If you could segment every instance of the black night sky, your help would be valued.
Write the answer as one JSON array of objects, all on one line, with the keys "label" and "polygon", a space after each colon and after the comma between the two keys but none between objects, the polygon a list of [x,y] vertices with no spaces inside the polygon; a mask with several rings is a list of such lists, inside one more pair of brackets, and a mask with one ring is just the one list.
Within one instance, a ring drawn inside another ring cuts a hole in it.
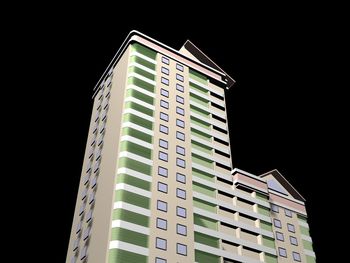
[{"label": "black night sky", "polygon": [[[200,14],[194,15],[188,10],[182,10],[176,15],[165,12],[155,20],[157,12],[142,16],[142,8],[130,13],[129,20],[118,15],[123,9],[114,10],[105,6],[103,10],[87,13],[83,11],[64,9],[58,14],[44,14],[37,20],[24,25],[26,44],[21,51],[27,55],[23,64],[31,73],[21,76],[33,84],[33,89],[29,91],[21,85],[24,94],[35,98],[36,102],[31,104],[28,113],[40,115],[40,121],[33,123],[29,118],[24,120],[30,133],[38,137],[32,146],[40,152],[40,156],[29,156],[31,163],[40,163],[31,182],[45,189],[42,194],[34,195],[37,203],[49,203],[55,210],[44,208],[40,211],[43,216],[36,218],[37,228],[49,235],[41,240],[54,240],[55,246],[47,245],[45,254],[53,253],[50,262],[64,262],[66,253],[77,192],[92,105],[92,89],[117,50],[129,32],[136,29],[178,50],[186,40],[190,40],[238,82],[226,93],[233,165],[256,175],[277,168],[306,199],[310,227],[318,262],[322,262],[327,252],[324,226],[330,222],[325,216],[324,200],[329,183],[326,178],[333,175],[330,161],[333,146],[329,137],[333,127],[333,119],[327,107],[333,96],[327,78],[329,54],[324,39],[331,37],[326,30],[327,18],[310,9],[282,9],[278,12],[271,11],[263,12],[259,8],[242,10],[238,9],[226,10],[224,6],[215,11],[208,7]],[[36,66],[31,68],[29,61],[34,61]],[[39,131],[31,129],[41,124]]]}]

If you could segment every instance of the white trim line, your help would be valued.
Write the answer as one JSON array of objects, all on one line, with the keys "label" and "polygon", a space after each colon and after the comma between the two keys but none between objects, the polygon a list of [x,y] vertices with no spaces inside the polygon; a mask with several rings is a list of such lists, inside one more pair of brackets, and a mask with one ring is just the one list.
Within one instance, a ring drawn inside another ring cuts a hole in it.
[{"label": "white trim line", "polygon": [[153,131],[146,128],[138,125],[131,122],[123,122],[122,124],[122,128],[132,128],[140,131],[141,132],[142,132],[148,135],[154,136],[154,132]]},{"label": "white trim line", "polygon": [[151,198],[151,192],[134,186],[123,183],[117,183],[115,187],[115,190],[124,190],[133,193],[149,198]]},{"label": "white trim line", "polygon": [[304,222],[305,221],[298,220],[299,226],[303,226],[304,227],[309,228],[309,227],[308,223]]},{"label": "white trim line", "polygon": [[123,114],[123,115],[126,114],[130,113],[149,121],[154,122],[155,118],[143,113],[130,108],[129,109],[124,109]]},{"label": "white trim line", "polygon": [[150,255],[149,254],[149,250],[150,249],[146,248],[132,244],[117,240],[111,240],[109,244],[109,249],[119,249],[134,253],[146,256]]},{"label": "white trim line", "polygon": [[155,106],[152,105],[138,99],[134,97],[130,96],[129,96],[125,98],[124,102],[133,102],[145,107],[154,111],[155,110]]},{"label": "white trim line", "polygon": [[196,101],[190,100],[190,105],[192,105],[205,111],[209,113],[210,115],[211,113],[211,111],[209,107],[208,108],[204,108],[202,104],[197,103]]},{"label": "white trim line", "polygon": [[154,76],[158,75],[155,73],[157,72],[153,70],[148,68],[149,67],[147,67],[135,62],[131,62],[130,64],[129,62],[128,68],[132,67],[136,67],[141,69],[149,73],[154,75]]},{"label": "white trim line", "polygon": [[200,138],[193,134],[191,134],[191,140],[192,140],[205,145],[214,149],[216,149],[225,153],[230,154],[230,151],[228,146],[222,146],[216,145],[210,141],[207,141],[201,138]]},{"label": "white trim line", "polygon": [[137,73],[133,72],[129,73],[128,72],[127,78],[134,77],[144,81],[154,86],[156,85],[156,81],[151,80]]},{"label": "white trim line", "polygon": [[303,240],[307,241],[312,242],[312,238],[309,236],[301,234],[301,236],[302,240]]},{"label": "white trim line", "polygon": [[191,122],[190,125],[190,127],[202,132],[208,135],[213,136],[211,129],[207,129],[200,126]]},{"label": "white trim line", "polygon": [[305,249],[304,250],[304,254],[312,257],[316,257],[315,253],[312,251]]},{"label": "white trim line", "polygon": [[151,144],[149,143],[134,137],[127,135],[123,135],[120,139],[120,141],[129,141],[136,144],[149,149],[153,149],[153,144]]},{"label": "white trim line", "polygon": [[130,51],[130,57],[133,56],[137,56],[145,60],[154,64],[155,66],[157,63],[157,61],[146,56],[136,51],[132,51],[131,53]]},{"label": "white trim line", "polygon": [[192,167],[210,174],[212,174],[223,179],[230,181],[232,181],[232,176],[230,175],[226,175],[218,172],[212,169],[210,169],[206,167],[199,164],[193,163],[192,161]]},{"label": "white trim line", "polygon": [[235,227],[244,229],[259,234],[269,237],[274,238],[274,236],[272,232],[264,229],[249,225],[245,223],[240,222],[215,213],[210,212],[200,208],[194,207],[193,208],[193,213],[196,214],[200,215],[231,225]]},{"label": "white trim line", "polygon": [[150,233],[150,229],[146,227],[142,226],[136,224],[121,220],[113,220],[112,223],[112,228],[121,228],[136,232],[147,235],[151,234]]},{"label": "white trim line", "polygon": [[248,263],[261,263],[261,261],[256,260],[243,256],[242,256],[235,254],[219,249],[209,246],[195,242],[194,246],[196,250],[199,250],[208,253],[213,254],[218,256],[228,258],[237,261]]},{"label": "white trim line", "polygon": [[133,84],[128,84],[126,88],[127,90],[129,89],[133,89],[153,98],[157,97],[156,96],[155,93],[153,93],[145,89]]},{"label": "white trim line", "polygon": [[[197,149],[193,148],[192,149],[192,153],[196,154],[211,161],[212,162],[217,162],[226,166],[231,167],[231,163],[228,161],[222,160],[222,159],[206,153]],[[226,157],[222,157],[227,159],[229,159]]]},{"label": "white trim line", "polygon": [[192,93],[204,99],[219,105],[223,107],[225,107],[225,102],[214,97],[209,95],[206,95],[198,91],[193,89],[194,88],[189,87],[190,93]]},{"label": "white trim line", "polygon": [[133,170],[128,168],[119,168],[117,171],[117,175],[122,174],[126,174],[134,177],[148,182],[152,182],[152,176],[147,175]]},{"label": "white trim line", "polygon": [[[224,98],[224,92],[220,93],[216,90],[207,85],[204,84],[196,80],[189,77],[189,82],[193,82],[192,83],[197,85],[201,87],[218,95]],[[223,89],[222,90],[223,92]]]},{"label": "white trim line", "polygon": [[257,243],[252,242],[242,239],[237,238],[217,231],[200,226],[196,225],[194,225],[194,230],[195,232],[199,232],[210,236],[226,240],[237,244],[237,243],[242,245],[271,254],[275,254],[276,256],[276,250]]},{"label": "white trim line", "polygon": [[148,159],[143,157],[126,151],[123,151],[119,153],[119,157],[117,158],[125,157],[141,162],[145,164],[150,165],[152,166],[153,164],[153,160]]},{"label": "white trim line", "polygon": [[114,209],[122,209],[130,211],[136,213],[146,216],[150,217],[151,215],[151,211],[148,209],[143,208],[138,206],[121,201],[116,201],[118,202],[114,202],[113,210]]}]

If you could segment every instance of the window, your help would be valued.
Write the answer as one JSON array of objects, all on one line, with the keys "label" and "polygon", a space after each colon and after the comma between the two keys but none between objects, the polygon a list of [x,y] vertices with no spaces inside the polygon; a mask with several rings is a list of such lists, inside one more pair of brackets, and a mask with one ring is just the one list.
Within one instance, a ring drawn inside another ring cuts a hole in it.
[{"label": "window", "polygon": [[276,232],[276,238],[277,240],[284,241],[284,237],[283,233],[279,232]]},{"label": "window", "polygon": [[183,121],[179,119],[176,120],[176,125],[179,127],[184,128],[185,126],[185,125],[184,121]]},{"label": "window", "polygon": [[281,221],[277,219],[274,219],[274,226],[278,228],[282,228]]},{"label": "window", "polygon": [[177,83],[176,86],[176,90],[181,91],[179,92],[184,92],[184,87],[180,84]]},{"label": "window", "polygon": [[176,97],[176,101],[182,104],[184,104],[184,98],[178,95]]},{"label": "window", "polygon": [[86,198],[88,189],[86,188],[85,187],[82,193],[81,198],[83,200]]},{"label": "window", "polygon": [[167,230],[167,220],[159,218],[158,217],[156,222],[157,228],[159,228],[165,230]]},{"label": "window", "polygon": [[183,72],[184,68],[183,65],[177,63],[176,65],[176,69],[182,72]]},{"label": "window", "polygon": [[292,211],[288,209],[284,209],[285,211],[285,215],[288,217],[292,218],[293,213],[292,212]]},{"label": "window", "polygon": [[168,161],[168,154],[164,152],[161,152],[160,150],[159,155],[159,159],[164,161]]},{"label": "window", "polygon": [[161,112],[160,113],[160,119],[166,121],[170,120],[169,119],[169,118],[168,114]]},{"label": "window", "polygon": [[292,245],[296,245],[297,246],[298,245],[297,238],[293,237],[295,236],[290,236],[290,242]]},{"label": "window", "polygon": [[178,154],[185,155],[185,148],[180,146],[176,146],[176,151]]},{"label": "window", "polygon": [[162,57],[161,61],[162,59],[162,63],[167,64],[165,65],[169,65],[169,59],[166,57]]},{"label": "window", "polygon": [[167,212],[167,203],[163,201],[157,200],[157,209],[161,211]]},{"label": "window", "polygon": [[182,173],[178,173],[177,172],[176,177],[177,182],[184,183],[186,182],[186,178],[185,175],[181,174]]},{"label": "window", "polygon": [[155,263],[167,263],[167,260],[160,258],[157,257],[155,260]]},{"label": "window", "polygon": [[183,244],[177,243],[177,254],[183,255],[186,256],[187,254],[187,246]]},{"label": "window", "polygon": [[164,108],[169,109],[169,103],[163,100],[160,101],[160,106]]},{"label": "window", "polygon": [[80,254],[80,259],[82,260],[86,258],[87,252],[87,246],[85,245],[82,250]]},{"label": "window", "polygon": [[295,261],[300,262],[301,262],[301,258],[299,253],[295,252],[292,252],[293,258]]},{"label": "window", "polygon": [[287,257],[287,254],[286,249],[279,247],[278,249],[279,255],[283,257]]},{"label": "window", "polygon": [[92,210],[89,210],[89,211],[86,216],[86,223],[88,223],[92,218]]},{"label": "window", "polygon": [[279,211],[279,207],[273,204],[271,204],[271,210],[276,213],[280,212]]},{"label": "window", "polygon": [[181,140],[184,141],[185,139],[185,134],[181,132],[177,131],[176,134],[176,138]]},{"label": "window", "polygon": [[79,221],[79,222],[76,229],[76,234],[78,234],[81,230],[82,225],[82,221]]},{"label": "window", "polygon": [[184,109],[180,107],[176,107],[176,112],[181,115],[184,116]]},{"label": "window", "polygon": [[89,237],[90,233],[90,227],[88,227],[84,232],[83,236],[83,240],[85,240]]},{"label": "window", "polygon": [[288,223],[287,226],[289,232],[295,233],[295,229],[294,225]]},{"label": "window", "polygon": [[158,175],[165,177],[168,177],[168,169],[160,166],[158,168]]},{"label": "window", "polygon": [[86,204],[85,202],[81,205],[79,215],[82,215],[85,210]]},{"label": "window", "polygon": [[169,96],[169,92],[167,90],[163,89],[161,89],[161,95],[167,97],[168,99]]},{"label": "window", "polygon": [[177,234],[179,234],[185,236],[187,235],[187,228],[186,226],[181,224],[177,224]]},{"label": "window", "polygon": [[156,248],[164,250],[168,249],[167,248],[167,241],[165,239],[159,238],[157,236],[156,241]]},{"label": "window", "polygon": [[74,251],[78,248],[79,244],[79,239],[78,238],[76,239],[75,240],[73,244],[73,251]]},{"label": "window", "polygon": [[93,203],[95,199],[95,192],[92,192],[90,195],[89,200],[89,204]]},{"label": "window", "polygon": [[161,83],[167,85],[169,85],[169,80],[167,78],[161,77]]},{"label": "window", "polygon": [[177,166],[184,168],[185,168],[185,160],[181,159],[182,158],[177,158],[176,160]]},{"label": "window", "polygon": [[186,191],[182,189],[177,188],[176,191],[176,196],[182,199],[186,199]]},{"label": "window", "polygon": [[97,182],[97,178],[95,175],[91,181],[91,188],[94,188],[96,186]]},{"label": "window", "polygon": [[177,216],[179,216],[185,218],[186,218],[186,209],[182,207],[177,206],[176,211]]},{"label": "window", "polygon": [[161,148],[168,149],[168,142],[162,139],[159,139],[159,145]]},{"label": "window", "polygon": [[164,67],[162,67],[161,70],[162,73],[168,75],[169,75],[169,69]]},{"label": "window", "polygon": [[182,82],[184,81],[184,77],[182,75],[178,74],[176,74],[176,79]]},{"label": "window", "polygon": [[158,182],[158,191],[165,193],[169,192],[168,191],[168,187],[167,184],[160,182]]},{"label": "window", "polygon": [[164,125],[160,124],[160,132],[165,133],[163,134],[168,134],[168,127]]}]

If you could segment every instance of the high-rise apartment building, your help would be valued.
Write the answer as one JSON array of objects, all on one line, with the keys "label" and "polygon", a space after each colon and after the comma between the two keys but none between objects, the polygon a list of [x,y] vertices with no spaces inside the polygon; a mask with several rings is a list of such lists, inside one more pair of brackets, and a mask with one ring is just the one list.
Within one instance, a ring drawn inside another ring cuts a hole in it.
[{"label": "high-rise apartment building", "polygon": [[232,168],[228,128],[225,104],[225,92],[235,81],[188,40],[179,52],[139,32],[132,31],[124,42],[94,90],[94,104],[76,207],[67,256],[67,263],[81,262],[96,263],[163,263],[282,262],[315,262],[303,198],[277,170],[258,176]]}]

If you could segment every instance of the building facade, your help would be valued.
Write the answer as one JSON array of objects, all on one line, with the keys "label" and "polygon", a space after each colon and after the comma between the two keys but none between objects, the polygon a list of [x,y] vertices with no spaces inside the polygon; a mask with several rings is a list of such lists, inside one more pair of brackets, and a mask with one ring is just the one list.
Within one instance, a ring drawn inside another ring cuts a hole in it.
[{"label": "building facade", "polygon": [[94,104],[66,262],[111,263],[124,262],[139,263],[154,262],[158,263],[273,262],[315,262],[315,255],[312,250],[312,243],[308,230],[304,200],[277,170],[258,176],[236,169],[232,169],[228,126],[226,114],[225,90],[234,85],[234,80],[189,41],[178,51],[136,31],[132,31],[128,36],[96,86],[93,97]]}]

